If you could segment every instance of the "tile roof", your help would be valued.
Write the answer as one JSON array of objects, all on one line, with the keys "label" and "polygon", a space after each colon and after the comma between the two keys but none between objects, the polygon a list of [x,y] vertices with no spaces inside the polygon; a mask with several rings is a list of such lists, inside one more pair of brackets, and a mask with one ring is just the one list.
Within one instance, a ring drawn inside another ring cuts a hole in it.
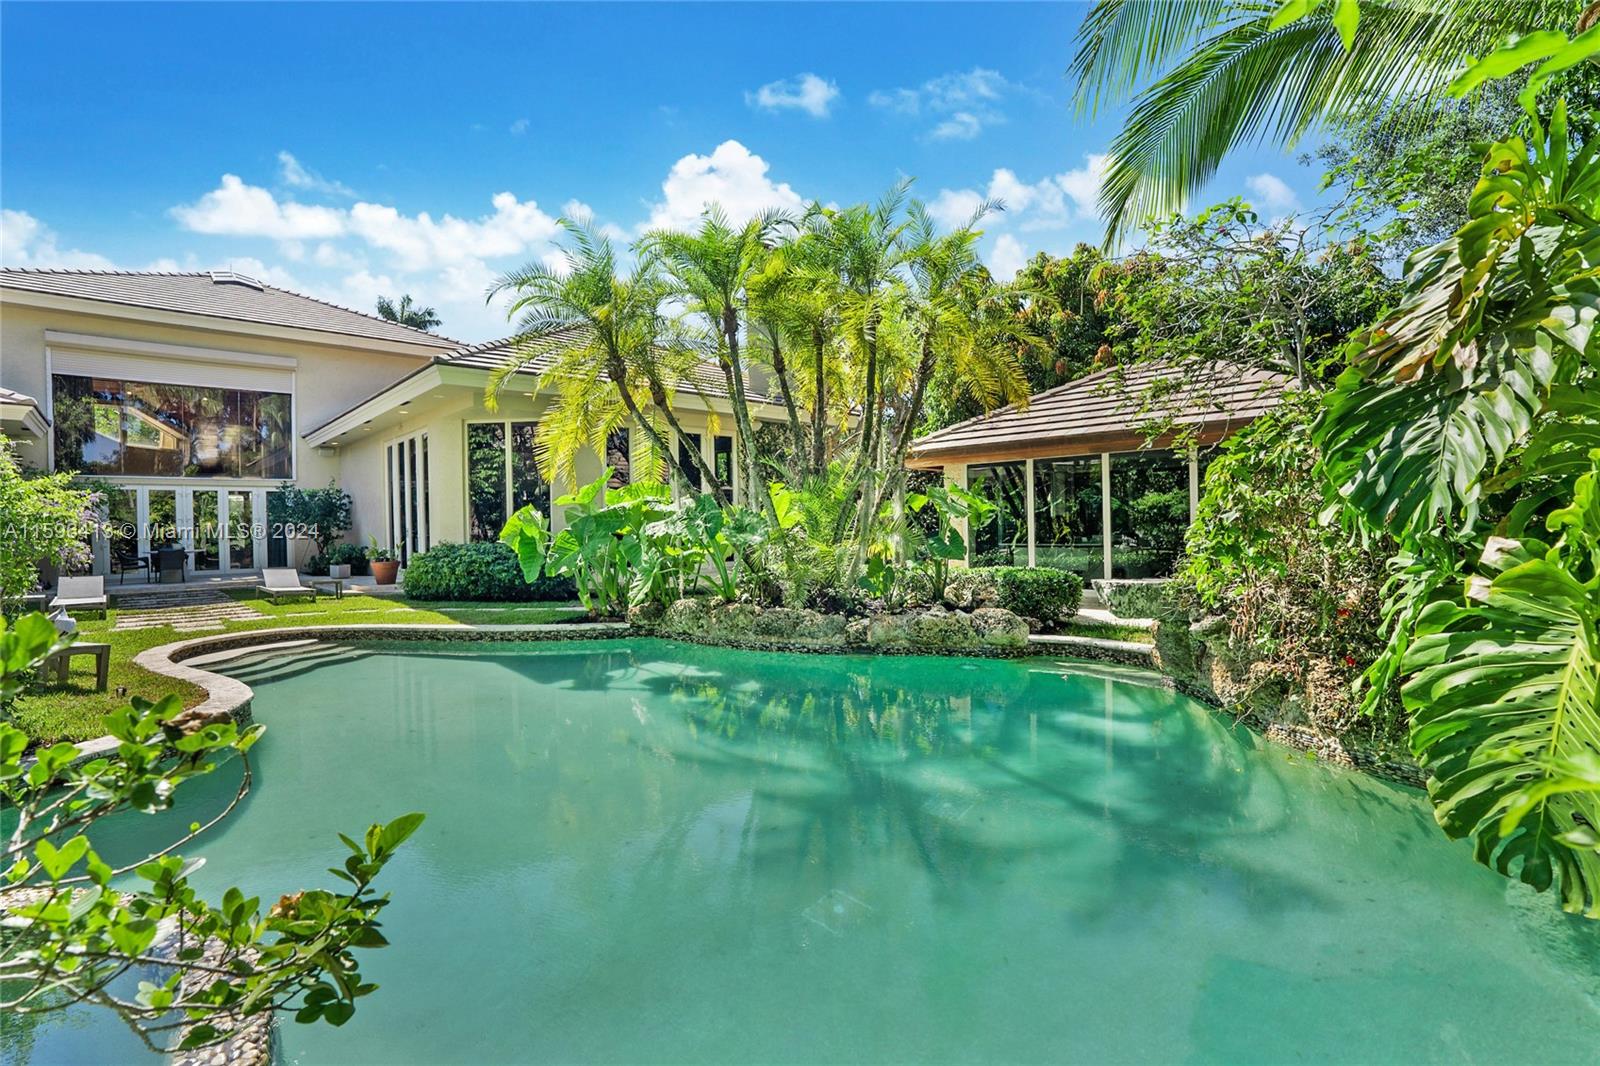
[{"label": "tile roof", "polygon": [[[504,365],[518,354],[519,347],[516,336],[462,347],[437,359],[441,365],[462,366],[493,371]],[[521,347],[522,353],[532,353],[533,359],[519,372],[540,375],[554,364],[556,354],[564,347],[582,342],[585,332],[584,327],[576,327],[557,332]],[[707,360],[697,365],[692,372],[693,382],[679,382],[679,388],[693,388],[709,397],[726,398],[728,392],[726,379],[719,364]],[[749,402],[757,404],[776,402],[750,387],[747,380],[747,397]]]},{"label": "tile roof", "polygon": [[249,279],[226,271],[180,273],[0,268],[0,289],[11,289],[246,322],[444,349],[459,347],[461,342]]},{"label": "tile roof", "polygon": [[1222,427],[1231,422],[1246,422],[1274,407],[1288,380],[1266,371],[1240,369],[1217,364],[1209,368],[1185,367],[1175,389],[1143,408],[1145,391],[1157,382],[1174,380],[1175,371],[1155,363],[1105,369],[1032,396],[1026,406],[1014,405],[938,430],[915,441],[910,452],[913,463],[972,455],[1002,455],[1011,450],[1035,454],[1052,447],[1088,449],[1093,443],[1138,438],[1140,425],[1165,417],[1182,426]]}]

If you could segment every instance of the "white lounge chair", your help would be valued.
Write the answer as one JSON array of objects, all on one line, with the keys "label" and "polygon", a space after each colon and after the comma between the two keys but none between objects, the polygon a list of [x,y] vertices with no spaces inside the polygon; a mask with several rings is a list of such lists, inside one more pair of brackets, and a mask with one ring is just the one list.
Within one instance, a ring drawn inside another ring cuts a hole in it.
[{"label": "white lounge chair", "polygon": [[63,576],[59,578],[55,597],[49,605],[52,611],[61,609],[71,612],[98,612],[103,618],[110,604],[104,588],[104,576]]},{"label": "white lounge chair", "polygon": [[303,596],[315,599],[316,589],[302,585],[299,573],[294,568],[267,568],[262,570],[262,583],[256,587],[257,596],[266,595],[275,605],[282,596]]}]

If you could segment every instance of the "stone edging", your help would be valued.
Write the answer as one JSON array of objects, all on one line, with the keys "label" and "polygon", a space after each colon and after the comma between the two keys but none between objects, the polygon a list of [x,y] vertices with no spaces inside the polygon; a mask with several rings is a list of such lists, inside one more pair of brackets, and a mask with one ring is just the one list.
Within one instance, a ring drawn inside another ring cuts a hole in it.
[{"label": "stone edging", "polygon": [[1194,686],[1173,680],[1177,691],[1221,713],[1248,724],[1268,739],[1284,746],[1307,752],[1332,763],[1410,787],[1426,790],[1427,777],[1420,767],[1412,763],[1385,758],[1358,745],[1348,744],[1336,737],[1307,727],[1269,721],[1254,713],[1240,714],[1209,693]]},{"label": "stone edging", "polygon": [[1132,641],[1064,634],[1030,634],[1027,649],[1023,652],[1029,655],[1065,655],[1076,658],[1104,661],[1156,670],[1153,645]]},{"label": "stone edging", "polygon": [[[179,722],[198,723],[247,718],[253,691],[242,681],[205,669],[184,665],[184,661],[217,652],[268,646],[291,641],[304,642],[307,638],[338,642],[373,640],[403,641],[414,640],[461,642],[547,640],[571,640],[623,636],[632,628],[626,623],[563,623],[524,625],[372,624],[337,624],[249,630],[191,638],[147,649],[135,656],[132,663],[153,673],[187,682],[203,689],[208,694],[202,703],[185,711]],[[114,738],[104,737],[78,744],[82,754],[97,754],[117,746]]]},{"label": "stone edging", "polygon": [[925,656],[1007,659],[1024,657],[1031,653],[1029,648],[990,645],[960,648],[876,646],[872,645],[753,639],[718,638],[666,630],[654,625],[634,623],[633,634],[705,646],[733,648],[739,650],[822,655]]}]

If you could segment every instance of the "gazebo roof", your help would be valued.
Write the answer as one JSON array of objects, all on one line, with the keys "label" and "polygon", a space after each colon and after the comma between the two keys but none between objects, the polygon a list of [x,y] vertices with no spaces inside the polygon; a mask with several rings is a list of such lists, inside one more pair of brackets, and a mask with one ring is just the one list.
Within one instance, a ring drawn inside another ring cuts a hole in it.
[{"label": "gazebo roof", "polygon": [[1276,406],[1289,379],[1272,372],[1218,364],[1173,368],[1156,363],[1104,369],[1030,397],[1027,403],[1011,405],[926,435],[913,443],[907,465],[919,468],[935,468],[950,464],[1047,457],[1138,449],[1148,441],[1141,427],[1162,419],[1178,427],[1198,429],[1202,440],[1216,439]]}]

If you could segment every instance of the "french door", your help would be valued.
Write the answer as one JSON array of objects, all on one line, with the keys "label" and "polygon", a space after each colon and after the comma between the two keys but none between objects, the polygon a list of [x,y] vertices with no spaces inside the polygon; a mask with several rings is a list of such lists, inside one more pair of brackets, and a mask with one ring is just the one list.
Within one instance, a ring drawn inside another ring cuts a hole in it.
[{"label": "french door", "polygon": [[403,567],[407,564],[411,555],[427,550],[429,544],[428,433],[418,433],[389,443],[385,450],[387,499],[389,522],[389,544]]},{"label": "french door", "polygon": [[147,557],[161,548],[180,547],[186,554],[186,569],[193,573],[237,573],[257,570],[268,557],[267,488],[210,489],[156,485],[123,485],[115,490],[108,511],[108,522],[95,547],[96,571],[107,572],[111,554],[124,557],[134,554]]}]

